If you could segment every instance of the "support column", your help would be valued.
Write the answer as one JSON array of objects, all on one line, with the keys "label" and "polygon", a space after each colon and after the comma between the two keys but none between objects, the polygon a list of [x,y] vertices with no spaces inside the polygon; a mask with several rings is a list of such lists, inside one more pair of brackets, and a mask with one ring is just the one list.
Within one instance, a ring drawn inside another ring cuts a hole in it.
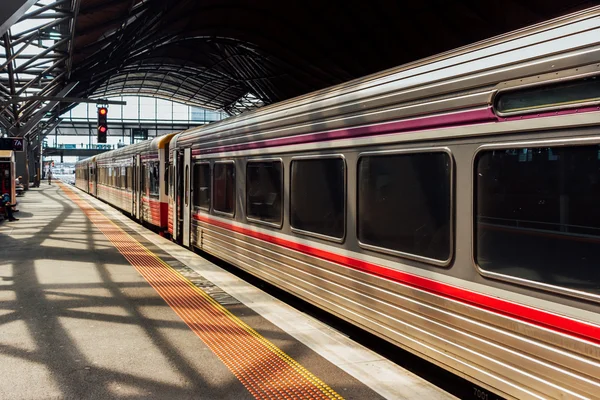
[{"label": "support column", "polygon": [[24,140],[24,152],[15,152],[16,166],[16,176],[22,176],[22,183],[27,191],[29,187],[29,172],[28,157],[27,153],[29,150],[29,146],[27,140]]},{"label": "support column", "polygon": [[41,178],[40,171],[41,147],[40,140],[40,136],[38,132],[34,137],[28,146],[27,152],[28,164],[29,182],[33,182],[33,186],[36,186],[36,182]]}]

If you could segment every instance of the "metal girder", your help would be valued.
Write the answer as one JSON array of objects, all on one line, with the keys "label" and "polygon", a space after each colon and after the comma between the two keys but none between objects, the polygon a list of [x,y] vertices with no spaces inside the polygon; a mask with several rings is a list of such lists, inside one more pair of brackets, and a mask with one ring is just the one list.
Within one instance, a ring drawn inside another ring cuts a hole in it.
[{"label": "metal girder", "polygon": [[[31,131],[33,131],[46,115],[46,114],[51,112],[59,103],[58,101],[50,101],[30,118],[25,125],[12,131],[16,134],[13,136],[19,135],[25,137],[27,137]],[[60,98],[65,97],[74,89],[77,84],[76,82],[71,82],[73,83],[68,84],[55,96]]]},{"label": "metal girder", "polygon": [[2,7],[0,7],[0,36],[4,35],[12,25],[20,19],[38,0],[2,0]]},{"label": "metal girder", "polygon": [[94,99],[71,97],[42,96],[28,96],[26,97],[14,97],[3,103],[16,103],[33,100],[40,101],[53,101],[73,103],[83,103],[98,104],[121,105],[125,105],[128,103],[124,101],[119,101],[103,99]]},{"label": "metal girder", "polygon": [[56,2],[40,7],[36,10],[32,12],[26,14],[21,18],[23,19],[27,19],[38,16],[44,12],[50,10],[55,10],[57,6],[69,3],[69,0],[57,0]]},{"label": "metal girder", "polygon": [[[19,132],[22,136],[32,130],[32,124],[57,117],[55,109],[58,103],[55,96],[63,97],[73,88],[68,81],[68,76],[72,66],[71,58],[73,49],[75,20],[80,0],[55,0],[51,2],[35,0],[29,3],[35,3],[31,8],[20,13],[17,18],[13,18],[14,25],[1,36],[0,48],[4,48],[4,54],[0,54],[0,123],[11,133]],[[3,0],[3,8],[5,1],[11,2],[16,0]]]},{"label": "metal girder", "polygon": [[43,142],[44,139],[50,132],[61,124],[63,120],[59,118],[55,118],[54,120],[50,121],[40,128],[38,132],[39,136],[36,144],[34,148],[39,146],[39,144]]},{"label": "metal girder", "polygon": [[10,126],[10,121],[4,117],[4,116],[0,114],[0,125],[4,127]]}]

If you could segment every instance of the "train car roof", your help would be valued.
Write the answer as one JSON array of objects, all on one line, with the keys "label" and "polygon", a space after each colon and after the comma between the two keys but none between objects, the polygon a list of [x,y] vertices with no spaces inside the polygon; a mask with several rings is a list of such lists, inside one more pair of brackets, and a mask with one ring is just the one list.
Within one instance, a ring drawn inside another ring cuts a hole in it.
[{"label": "train car roof", "polygon": [[[581,66],[581,60],[587,57],[591,64],[598,60],[598,53],[592,53],[600,43],[600,5],[583,11],[503,35],[435,56],[272,105],[209,125],[191,129],[176,136],[175,144],[226,143],[235,140],[255,140],[259,138],[297,135],[344,126],[350,121],[355,124],[366,124],[383,121],[377,119],[377,114],[392,107],[398,108],[398,113],[388,113],[388,120],[407,118],[417,115],[442,113],[460,109],[474,109],[480,107],[489,107],[500,84],[526,76]],[[460,102],[443,100],[460,98]]]},{"label": "train car roof", "polygon": [[78,165],[86,164],[90,162],[95,160],[97,156],[92,156],[82,160],[76,161],[75,165],[76,165],[77,168],[77,164]]},{"label": "train car roof", "polygon": [[98,155],[97,158],[97,162],[101,162],[105,160],[120,157],[135,156],[133,155],[144,153],[150,150],[152,140],[147,140],[145,141],[129,145],[119,149],[109,151]]},{"label": "train car roof", "polygon": [[102,162],[103,160],[115,158],[121,158],[129,156],[133,156],[137,154],[141,154],[160,149],[165,148],[170,141],[178,132],[174,132],[153,138],[142,142],[129,145],[119,149],[109,151],[96,156],[98,162]]},{"label": "train car roof", "polygon": [[154,149],[161,149],[165,148],[168,143],[170,142],[173,137],[179,133],[180,132],[175,132],[168,134],[157,137],[152,140],[151,144],[151,148]]}]

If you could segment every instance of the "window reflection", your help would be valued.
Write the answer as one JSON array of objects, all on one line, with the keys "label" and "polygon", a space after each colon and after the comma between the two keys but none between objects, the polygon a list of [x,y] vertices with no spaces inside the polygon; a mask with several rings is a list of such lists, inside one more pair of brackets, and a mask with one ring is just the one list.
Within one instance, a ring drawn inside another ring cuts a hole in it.
[{"label": "window reflection", "polygon": [[485,270],[548,284],[600,293],[600,206],[600,146],[587,146],[518,148],[485,151],[479,154],[477,159],[476,180],[477,199],[476,203],[477,263]]}]

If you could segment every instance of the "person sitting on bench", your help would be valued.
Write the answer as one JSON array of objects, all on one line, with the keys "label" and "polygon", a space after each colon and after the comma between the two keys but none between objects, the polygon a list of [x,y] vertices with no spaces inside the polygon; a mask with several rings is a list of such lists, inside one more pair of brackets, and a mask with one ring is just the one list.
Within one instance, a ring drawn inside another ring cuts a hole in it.
[{"label": "person sitting on bench", "polygon": [[19,177],[15,179],[16,192],[17,196],[20,196],[24,194],[24,190],[25,190],[24,186],[21,182],[22,177],[20,175]]},{"label": "person sitting on bench", "polygon": [[18,219],[13,216],[13,208],[17,204],[12,204],[11,201],[10,196],[8,193],[4,193],[0,199],[0,205],[4,207],[5,213],[8,218],[9,221],[17,221]]}]

